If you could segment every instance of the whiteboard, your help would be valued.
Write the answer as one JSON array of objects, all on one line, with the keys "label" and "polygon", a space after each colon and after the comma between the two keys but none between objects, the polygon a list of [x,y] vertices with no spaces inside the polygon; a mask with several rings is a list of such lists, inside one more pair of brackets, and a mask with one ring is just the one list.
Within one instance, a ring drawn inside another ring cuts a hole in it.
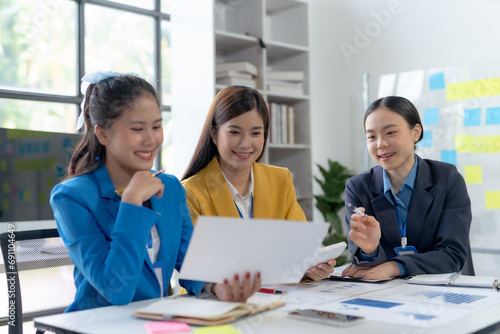
[{"label": "whiteboard", "polygon": [[[471,199],[473,218],[470,237],[473,258],[477,257],[475,264],[476,274],[500,274],[500,187],[500,64],[488,63],[462,66],[419,70],[381,75],[378,81],[377,97],[392,95],[404,96],[414,103],[420,114],[424,129],[424,138],[417,146],[417,153],[420,157],[453,163],[465,178],[469,195]],[[492,256],[485,260],[479,258],[479,254],[489,254]],[[484,270],[478,267],[482,260],[484,264]]]}]

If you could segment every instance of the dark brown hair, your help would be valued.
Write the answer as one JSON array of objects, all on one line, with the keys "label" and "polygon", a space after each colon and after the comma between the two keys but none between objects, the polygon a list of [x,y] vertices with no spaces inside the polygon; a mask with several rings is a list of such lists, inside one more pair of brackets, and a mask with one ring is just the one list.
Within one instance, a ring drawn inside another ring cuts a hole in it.
[{"label": "dark brown hair", "polygon": [[259,92],[253,88],[242,86],[228,86],[223,89],[217,94],[212,103],[192,158],[182,180],[184,180],[194,175],[207,166],[214,156],[218,156],[218,151],[216,146],[211,137],[212,129],[218,130],[221,125],[226,122],[247,112],[255,109],[263,119],[264,127],[264,144],[263,151],[256,161],[259,161],[265,149],[268,136],[269,126],[269,115],[266,102]]},{"label": "dark brown hair", "polygon": [[72,155],[68,169],[68,178],[70,178],[91,172],[96,169],[106,158],[106,154],[105,147],[99,142],[94,131],[94,126],[97,125],[104,129],[109,129],[115,121],[123,115],[124,111],[128,109],[136,100],[146,94],[151,94],[160,106],[161,103],[160,98],[154,87],[145,80],[139,77],[132,75],[125,74],[120,76],[106,78],[94,84],[90,84],[85,95],[85,106],[83,111],[84,115],[85,131],[75,150]]}]

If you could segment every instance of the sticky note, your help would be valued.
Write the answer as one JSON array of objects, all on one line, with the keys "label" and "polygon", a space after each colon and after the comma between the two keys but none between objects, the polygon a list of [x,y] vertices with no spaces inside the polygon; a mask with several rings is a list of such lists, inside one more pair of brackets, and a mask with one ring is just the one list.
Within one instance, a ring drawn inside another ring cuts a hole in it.
[{"label": "sticky note", "polygon": [[430,90],[444,89],[445,87],[445,85],[444,72],[437,72],[439,73],[434,73],[429,75],[429,86]]},{"label": "sticky note", "polygon": [[2,207],[4,211],[8,211],[9,210],[10,202],[9,204],[9,199],[7,198],[3,198],[2,201]]},{"label": "sticky note", "polygon": [[47,203],[47,198],[46,194],[42,193],[41,192],[38,196],[38,203],[41,205],[45,205],[43,204]]},{"label": "sticky note", "polygon": [[54,177],[50,176],[45,179],[45,184],[47,188],[53,188],[55,186],[55,182]]},{"label": "sticky note", "polygon": [[31,191],[28,189],[24,191],[23,199],[25,202],[29,202],[29,201],[31,197]]},{"label": "sticky note", "polygon": [[473,109],[465,109],[464,114],[464,126],[477,126],[481,124],[481,110],[480,108],[477,108]]},{"label": "sticky note", "polygon": [[500,209],[500,191],[486,191],[485,194],[485,201],[486,209]]},{"label": "sticky note", "polygon": [[218,325],[216,326],[212,326],[200,327],[193,329],[193,333],[198,334],[241,334],[241,332],[231,325]]},{"label": "sticky note", "polygon": [[439,122],[439,109],[437,108],[430,108],[424,110],[423,125],[437,125]]},{"label": "sticky note", "polygon": [[21,201],[23,201],[24,197],[24,189],[19,189],[18,192],[18,199]]},{"label": "sticky note", "polygon": [[7,195],[8,195],[10,191],[10,187],[9,183],[5,182],[4,181],[2,185],[3,189],[3,193]]},{"label": "sticky note", "polygon": [[457,100],[487,96],[491,96],[500,95],[500,78],[493,78],[489,79],[477,80],[471,81],[458,83],[446,84],[446,88],[447,100]]},{"label": "sticky note", "polygon": [[424,130],[424,134],[423,138],[420,142],[421,147],[432,147],[433,145],[433,141],[432,130]]},{"label": "sticky note", "polygon": [[471,152],[474,153],[487,153],[488,151],[488,136],[471,136]]},{"label": "sticky note", "polygon": [[7,161],[5,159],[1,159],[3,160],[0,160],[0,171],[5,172],[7,171]]},{"label": "sticky note", "polygon": [[455,150],[451,150],[449,151],[441,151],[441,161],[444,162],[452,164],[456,166],[457,162],[457,155]]},{"label": "sticky note", "polygon": [[497,107],[493,108],[487,108],[486,111],[486,117],[485,124],[488,125],[500,125],[500,107]]},{"label": "sticky note", "polygon": [[487,136],[487,152],[490,153],[500,153],[500,135],[496,136]]},{"label": "sticky note", "polygon": [[471,152],[471,147],[472,143],[470,135],[455,135],[455,148],[457,152]]},{"label": "sticky note", "polygon": [[465,179],[466,183],[471,184],[478,184],[482,183],[482,167],[480,166],[466,166],[464,167],[465,173]]},{"label": "sticky note", "polygon": [[191,332],[191,329],[189,325],[185,323],[180,322],[158,321],[153,322],[147,322],[144,324],[147,331],[151,334],[171,333],[184,332]]}]

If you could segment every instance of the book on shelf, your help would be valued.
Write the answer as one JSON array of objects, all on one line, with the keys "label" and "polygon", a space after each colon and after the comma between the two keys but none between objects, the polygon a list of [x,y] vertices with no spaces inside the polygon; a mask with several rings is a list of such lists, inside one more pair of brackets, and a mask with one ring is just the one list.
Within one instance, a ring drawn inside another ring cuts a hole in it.
[{"label": "book on shelf", "polygon": [[240,302],[225,302],[214,299],[202,299],[190,296],[181,296],[174,298],[164,298],[149,305],[136,310],[133,314],[135,317],[154,320],[164,320],[177,321],[195,325],[214,325],[227,323],[244,316],[254,314],[279,307],[286,304],[277,296],[258,296],[254,295],[248,299],[246,303]]},{"label": "book on shelf", "polygon": [[258,67],[255,65],[249,62],[245,61],[238,61],[240,62],[235,62],[217,63],[216,66],[216,72],[220,72],[229,70],[246,73],[256,76],[258,75]]},{"label": "book on shelf", "polygon": [[412,284],[435,285],[447,285],[454,286],[471,287],[494,288],[498,291],[500,289],[498,279],[494,277],[484,276],[474,276],[462,275],[458,272],[453,273],[437,274],[424,274],[411,277],[407,282]]},{"label": "book on shelf", "polygon": [[250,87],[256,89],[257,85],[256,80],[252,79],[247,79],[236,77],[225,77],[227,78],[217,79],[216,83],[226,85],[238,85]]},{"label": "book on shelf", "polygon": [[290,95],[304,95],[304,91],[303,87],[297,86],[289,86],[280,84],[272,83],[268,83],[268,90],[270,93],[274,93]]},{"label": "book on shelf", "polygon": [[304,71],[301,71],[298,70],[294,71],[271,71],[267,72],[267,80],[272,81],[292,81],[299,82],[304,80]]},{"label": "book on shelf", "polygon": [[295,110],[294,106],[281,103],[274,102],[269,104],[270,118],[270,143],[277,144],[295,144]]},{"label": "book on shelf", "polygon": [[227,77],[233,78],[252,79],[253,79],[253,75],[248,73],[238,71],[230,70],[222,70],[224,71],[220,71],[216,72],[216,79],[229,78]]}]

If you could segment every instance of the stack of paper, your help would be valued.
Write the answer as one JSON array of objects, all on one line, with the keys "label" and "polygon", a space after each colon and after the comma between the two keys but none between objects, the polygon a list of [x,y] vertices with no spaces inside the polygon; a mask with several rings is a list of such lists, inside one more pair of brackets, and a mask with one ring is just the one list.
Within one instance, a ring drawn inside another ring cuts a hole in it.
[{"label": "stack of paper", "polygon": [[304,71],[271,71],[267,73],[267,87],[270,92],[291,95],[303,95],[304,93],[303,83],[304,77]]},{"label": "stack of paper", "polygon": [[245,61],[235,62],[222,63],[216,64],[216,81],[218,84],[229,85],[238,85],[247,86],[253,88],[257,88],[257,84],[254,77],[258,75],[258,69],[255,65]]}]

